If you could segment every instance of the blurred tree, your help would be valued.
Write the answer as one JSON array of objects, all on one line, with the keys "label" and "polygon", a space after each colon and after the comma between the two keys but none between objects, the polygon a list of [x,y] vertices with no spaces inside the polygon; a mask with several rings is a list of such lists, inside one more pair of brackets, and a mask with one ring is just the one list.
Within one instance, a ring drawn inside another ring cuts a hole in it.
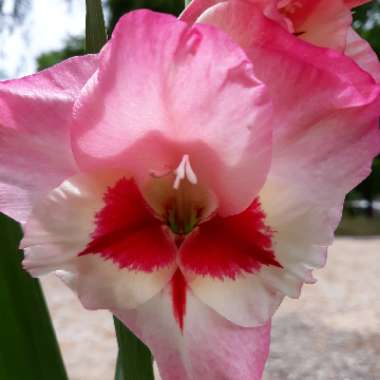
[{"label": "blurred tree", "polygon": [[[380,0],[375,0],[363,5],[354,10],[354,26],[358,33],[369,42],[380,58]],[[369,200],[371,205],[368,209],[368,214],[373,215],[372,202],[373,198],[380,195],[380,155],[374,161],[372,169],[372,174],[364,181],[349,195],[348,199],[363,198]]]},{"label": "blurred tree", "polygon": [[11,30],[16,26],[23,22],[26,16],[31,4],[31,0],[0,0],[0,33]]},{"label": "blurred tree", "polygon": [[[29,30],[30,26],[33,21],[33,16],[36,6],[44,2],[39,0],[0,0],[0,68],[1,74],[0,78],[9,78],[9,76],[17,76],[22,75],[26,66],[33,64],[34,57],[30,57],[30,50],[28,49],[30,41],[30,35]],[[10,39],[15,45],[15,52],[18,60],[10,66],[7,58],[13,55],[13,46],[9,42]],[[71,4],[74,0],[57,0],[67,4]]]},{"label": "blurred tree", "polygon": [[178,16],[184,7],[184,0],[132,0],[128,1],[118,0],[107,0],[106,4],[108,5],[110,11],[109,24],[109,30],[112,31],[118,20],[123,14],[129,11],[137,9],[144,8],[150,9],[155,11],[168,13]]},{"label": "blurred tree", "polygon": [[44,53],[40,55],[37,59],[37,64],[39,70],[49,67],[63,60],[71,57],[80,55],[84,54],[84,38],[80,37],[70,37],[66,42],[65,47],[61,50],[57,50]]},{"label": "blurred tree", "polygon": [[[27,15],[31,5],[31,0],[0,0],[0,60],[4,59],[5,47],[5,42],[10,35],[15,29],[17,27],[23,26]],[[0,71],[0,78],[7,77],[7,73],[5,71],[3,66]]]},{"label": "blurred tree", "polygon": [[[169,14],[177,15],[182,11],[184,2],[183,0],[132,0],[128,1],[122,0],[106,0],[105,4],[108,9],[108,26],[109,34],[110,36],[117,22],[122,15],[129,11],[137,9],[145,8],[160,12],[171,13]],[[39,56],[37,59],[38,70],[46,68],[63,60],[76,55],[80,55],[84,54],[84,38],[80,37],[72,37],[67,40],[66,45],[62,50],[58,50],[47,52]]]},{"label": "blurred tree", "polygon": [[369,42],[380,57],[380,0],[374,0],[366,4],[362,5],[354,10],[354,26],[359,33],[364,38]]},{"label": "blurred tree", "polygon": [[6,79],[7,77],[5,72],[1,70],[0,71],[0,80]]}]

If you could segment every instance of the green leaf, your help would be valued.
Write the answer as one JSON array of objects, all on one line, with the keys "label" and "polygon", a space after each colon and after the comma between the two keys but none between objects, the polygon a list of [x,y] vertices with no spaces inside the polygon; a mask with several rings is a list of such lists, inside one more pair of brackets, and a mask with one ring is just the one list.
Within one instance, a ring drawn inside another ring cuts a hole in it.
[{"label": "green leaf", "polygon": [[184,0],[184,4],[186,8],[189,4],[190,4],[191,0]]},{"label": "green leaf", "polygon": [[119,353],[117,358],[116,369],[115,376],[115,380],[124,380],[123,367],[121,360],[120,353]]},{"label": "green leaf", "polygon": [[152,355],[147,347],[129,330],[114,316],[114,322],[119,348],[115,380],[154,380]]},{"label": "green leaf", "polygon": [[0,380],[68,380],[57,343],[54,331],[38,280],[32,278],[21,268],[22,252],[18,250],[18,245],[21,238],[21,231],[18,224],[0,213],[0,308],[1,312],[0,323]]},{"label": "green leaf", "polygon": [[100,0],[86,0],[86,53],[98,53],[107,41],[107,35],[104,18],[102,5]]}]

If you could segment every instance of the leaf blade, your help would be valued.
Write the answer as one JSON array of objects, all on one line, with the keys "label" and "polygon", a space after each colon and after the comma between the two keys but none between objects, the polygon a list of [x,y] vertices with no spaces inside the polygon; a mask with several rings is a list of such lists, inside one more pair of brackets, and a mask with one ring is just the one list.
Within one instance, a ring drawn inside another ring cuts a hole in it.
[{"label": "leaf blade", "polygon": [[115,380],[154,380],[152,360],[152,356],[147,346],[143,343],[114,316],[114,322],[119,348]]},{"label": "leaf blade", "polygon": [[0,330],[0,379],[51,380],[68,380],[51,321],[41,288],[38,280],[32,279],[21,267],[22,254],[17,248],[21,237],[21,231],[18,224],[0,213],[0,305],[1,309]]}]

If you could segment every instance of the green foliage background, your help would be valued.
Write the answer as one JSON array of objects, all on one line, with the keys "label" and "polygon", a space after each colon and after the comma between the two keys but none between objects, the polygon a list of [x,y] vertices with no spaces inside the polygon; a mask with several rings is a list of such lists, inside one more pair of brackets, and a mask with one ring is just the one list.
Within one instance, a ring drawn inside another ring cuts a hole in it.
[{"label": "green foliage background", "polygon": [[[355,9],[354,14],[354,26],[361,36],[367,40],[376,52],[380,59],[380,0],[375,0]],[[380,155],[374,160],[372,174],[355,189],[349,194],[348,199],[353,199],[362,197],[369,200],[373,200],[375,197],[380,195]]]},{"label": "green foliage background", "polygon": [[368,41],[380,57],[380,0],[375,0],[355,9],[354,14],[354,25],[357,30],[361,35],[364,38]]},{"label": "green foliage background", "polygon": [[[109,35],[111,35],[114,28],[117,22],[122,15],[129,11],[144,8],[175,15],[179,15],[183,8],[184,3],[183,0],[114,0],[106,0],[104,5],[108,8],[109,14],[107,25]],[[72,56],[84,54],[84,37],[80,38],[75,37],[68,39],[65,47],[61,50],[47,52],[39,56],[37,60],[39,70],[46,68]]]}]

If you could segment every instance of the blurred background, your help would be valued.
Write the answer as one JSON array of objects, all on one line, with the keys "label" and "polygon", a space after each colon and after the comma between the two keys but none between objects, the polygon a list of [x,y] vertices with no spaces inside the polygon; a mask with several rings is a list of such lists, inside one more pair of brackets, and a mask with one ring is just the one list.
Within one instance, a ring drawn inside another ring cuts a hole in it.
[{"label": "blurred background", "polygon": [[[266,380],[380,380],[380,164],[380,156],[374,161],[372,174],[347,196],[343,219],[336,233],[340,236],[330,251],[330,258],[327,268],[317,273],[319,285],[306,288],[300,301],[287,301],[274,320],[272,353],[267,368]],[[70,56],[84,54],[85,0],[0,0],[0,79],[19,77],[48,67]],[[116,350],[112,321],[107,312],[85,312],[70,292],[64,288],[53,276],[42,280],[71,380],[112,379]],[[183,7],[184,0],[104,0],[109,35],[120,16],[132,9],[146,8],[178,15]],[[354,10],[354,26],[361,35],[366,38],[380,57],[380,0],[374,0]]]}]

